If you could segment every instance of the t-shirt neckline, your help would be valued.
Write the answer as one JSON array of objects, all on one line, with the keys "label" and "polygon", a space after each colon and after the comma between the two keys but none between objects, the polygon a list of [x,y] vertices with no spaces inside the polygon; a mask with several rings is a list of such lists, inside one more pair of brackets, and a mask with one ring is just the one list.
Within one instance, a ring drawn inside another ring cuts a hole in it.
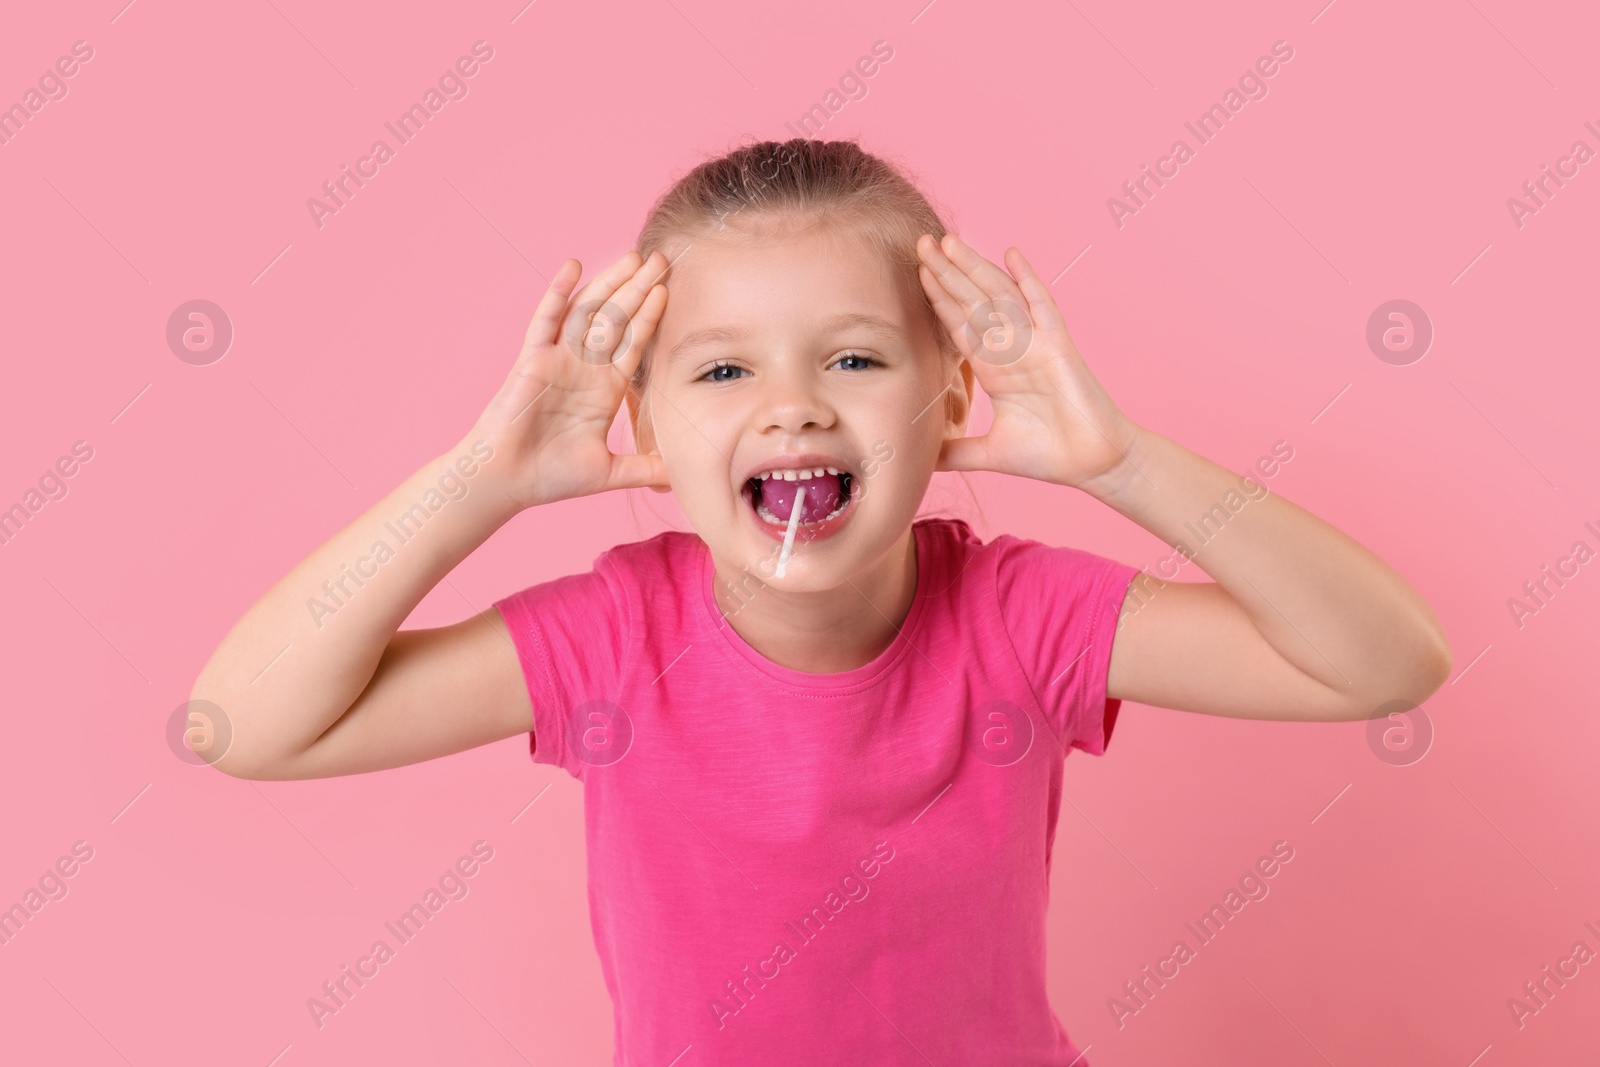
[{"label": "t-shirt neckline", "polygon": [[931,547],[927,520],[917,520],[911,524],[917,561],[917,579],[910,610],[892,641],[876,658],[857,668],[839,672],[815,673],[785,667],[767,658],[751,646],[724,620],[714,595],[715,566],[709,547],[696,536],[700,558],[700,583],[704,610],[703,621],[729,653],[763,675],[793,688],[805,690],[839,690],[871,684],[914,649],[913,641],[925,611],[927,592],[940,576],[932,572],[942,564]]}]

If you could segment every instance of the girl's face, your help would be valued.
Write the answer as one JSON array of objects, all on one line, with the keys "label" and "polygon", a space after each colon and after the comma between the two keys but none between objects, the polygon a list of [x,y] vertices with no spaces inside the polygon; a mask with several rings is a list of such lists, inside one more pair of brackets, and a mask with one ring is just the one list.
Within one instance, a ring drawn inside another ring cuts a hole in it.
[{"label": "girl's face", "polygon": [[[756,241],[742,235],[702,235],[669,250],[668,303],[655,338],[641,420],[650,424],[643,444],[663,457],[673,494],[725,575],[745,571],[768,583],[796,592],[832,589],[880,562],[905,536],[927,489],[944,438],[963,433],[969,398],[957,360],[941,358],[932,324],[901,290],[880,254],[860,238],[840,229],[813,228]],[[784,578],[773,577],[787,524],[764,520],[756,504],[787,520],[797,485],[810,485]],[[848,484],[822,472],[820,482],[765,482],[758,496],[748,481],[772,469],[830,467],[849,473]],[[836,516],[813,522],[841,488],[849,489]],[[947,387],[956,395],[947,418]]]}]

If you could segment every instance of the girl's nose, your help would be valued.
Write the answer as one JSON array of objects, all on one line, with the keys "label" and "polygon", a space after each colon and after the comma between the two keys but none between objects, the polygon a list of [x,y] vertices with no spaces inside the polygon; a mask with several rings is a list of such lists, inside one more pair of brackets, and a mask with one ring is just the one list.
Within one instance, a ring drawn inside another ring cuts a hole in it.
[{"label": "girl's nose", "polygon": [[758,422],[761,429],[773,428],[789,432],[798,432],[807,428],[830,428],[836,420],[836,413],[825,398],[824,385],[814,369],[785,370],[775,368],[768,371],[759,403]]}]

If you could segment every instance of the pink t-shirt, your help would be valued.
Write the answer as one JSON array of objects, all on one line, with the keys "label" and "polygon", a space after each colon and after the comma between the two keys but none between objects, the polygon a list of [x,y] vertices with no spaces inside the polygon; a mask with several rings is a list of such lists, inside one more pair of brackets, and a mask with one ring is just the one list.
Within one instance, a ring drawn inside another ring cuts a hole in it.
[{"label": "pink t-shirt", "polygon": [[1088,1067],[1047,1000],[1045,913],[1065,754],[1072,748],[1102,755],[1121,705],[1104,691],[1118,611],[1135,568],[1088,552],[1002,535],[983,545],[961,519],[927,519],[914,522],[919,582],[908,617],[887,650],[858,669],[821,675],[784,668],[759,655],[724,620],[713,596],[714,566],[705,544],[692,533],[672,531],[604,551],[591,571],[539,584],[498,602],[521,658],[533,706],[532,758],[563,767],[583,783],[592,928],[615,1015],[616,1065],[916,1064]]}]

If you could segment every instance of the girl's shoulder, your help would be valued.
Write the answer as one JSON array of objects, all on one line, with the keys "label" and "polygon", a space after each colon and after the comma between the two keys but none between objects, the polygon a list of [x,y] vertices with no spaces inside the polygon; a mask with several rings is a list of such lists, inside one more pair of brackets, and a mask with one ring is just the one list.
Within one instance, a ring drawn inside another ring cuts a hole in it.
[{"label": "girl's shoulder", "polygon": [[636,579],[664,573],[682,580],[692,578],[698,565],[702,564],[708,551],[704,541],[695,532],[669,529],[647,538],[616,544],[600,553],[595,562],[595,570],[610,570]]}]

